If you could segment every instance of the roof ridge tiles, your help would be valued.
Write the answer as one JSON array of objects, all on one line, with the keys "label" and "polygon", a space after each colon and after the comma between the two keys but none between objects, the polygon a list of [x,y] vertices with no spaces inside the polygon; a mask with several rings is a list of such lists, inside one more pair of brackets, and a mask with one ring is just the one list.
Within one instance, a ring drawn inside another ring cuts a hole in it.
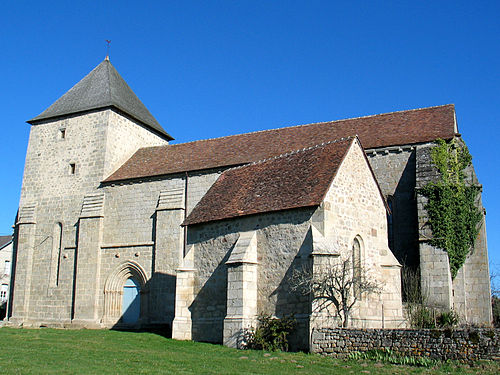
[{"label": "roof ridge tiles", "polygon": [[224,172],[231,171],[251,166],[274,160],[280,159],[286,157],[299,153],[308,151],[317,148],[326,146],[330,144],[338,143],[352,139],[357,138],[357,134],[353,136],[343,137],[338,139],[307,147],[286,152],[286,153],[270,157],[271,158],[266,158],[251,162],[246,164],[240,165],[226,169]]},{"label": "roof ridge tiles", "polygon": [[150,176],[166,175],[180,172],[235,167],[280,156],[321,144],[326,141],[332,141],[356,134],[365,149],[398,145],[407,145],[434,141],[439,138],[450,139],[456,136],[456,123],[453,103],[440,106],[394,112],[357,118],[279,128],[182,143],[141,148],[115,172],[104,181],[108,182]]},{"label": "roof ridge tiles", "polygon": [[440,105],[427,107],[422,107],[413,109],[401,110],[356,117],[346,118],[336,120],[315,122],[308,123],[289,126],[283,126],[270,129],[256,130],[257,131],[236,134],[228,135],[223,136],[196,140],[186,142],[163,145],[159,146],[155,146],[145,147],[143,148],[151,148],[172,147],[181,145],[185,145],[223,139],[228,138],[263,133],[276,131],[284,129],[291,129],[300,127],[304,127],[316,125],[337,123],[354,120],[365,119],[381,116],[409,112],[413,112],[432,109],[436,108],[440,108],[455,105],[452,103]]}]

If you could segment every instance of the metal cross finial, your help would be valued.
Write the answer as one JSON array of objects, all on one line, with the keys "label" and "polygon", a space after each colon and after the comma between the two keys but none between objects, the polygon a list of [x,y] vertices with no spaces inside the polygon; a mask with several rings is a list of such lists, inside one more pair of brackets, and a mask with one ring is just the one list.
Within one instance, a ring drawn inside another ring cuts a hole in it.
[{"label": "metal cross finial", "polygon": [[109,60],[109,52],[111,40],[105,40],[107,44],[106,60]]}]

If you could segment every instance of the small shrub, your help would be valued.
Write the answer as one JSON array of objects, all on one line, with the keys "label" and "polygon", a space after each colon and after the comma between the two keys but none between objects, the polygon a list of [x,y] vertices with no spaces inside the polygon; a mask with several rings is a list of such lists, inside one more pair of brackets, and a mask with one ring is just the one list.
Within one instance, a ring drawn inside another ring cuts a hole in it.
[{"label": "small shrub", "polygon": [[423,329],[432,329],[436,328],[436,316],[435,311],[423,305],[419,304],[416,304],[409,307],[409,318],[412,328]]},{"label": "small shrub", "polygon": [[404,265],[402,269],[402,295],[403,301],[412,304],[422,304],[423,301],[421,289],[420,274],[420,268],[418,267],[415,269],[408,266]]},{"label": "small shrub", "polygon": [[459,322],[459,317],[457,313],[452,310],[449,311],[445,312],[444,312],[438,315],[437,319],[437,323],[438,327],[443,328],[451,328],[457,326]]},{"label": "small shrub", "polygon": [[246,338],[247,348],[252,349],[272,351],[288,351],[288,335],[292,332],[296,325],[296,321],[293,315],[280,318],[272,317],[269,315],[260,315],[258,318],[258,325],[256,329],[249,331]]}]

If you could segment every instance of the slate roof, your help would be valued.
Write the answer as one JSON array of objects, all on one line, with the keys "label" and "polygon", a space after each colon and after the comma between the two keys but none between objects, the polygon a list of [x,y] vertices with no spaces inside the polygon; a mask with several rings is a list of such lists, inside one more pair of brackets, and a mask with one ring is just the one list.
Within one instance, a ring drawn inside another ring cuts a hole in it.
[{"label": "slate roof", "polygon": [[0,249],[1,249],[7,245],[12,241],[12,236],[8,235],[10,236],[0,236]]},{"label": "slate roof", "polygon": [[356,137],[347,138],[287,154],[274,158],[224,171],[217,180],[194,208],[182,225],[188,225],[261,213],[302,207],[317,206],[322,202],[346,154]]},{"label": "slate roof", "polygon": [[102,108],[113,107],[125,113],[141,123],[151,128],[164,137],[170,140],[173,139],[161,126],[127,84],[107,58],[86,76],[42,113],[27,122],[31,124],[35,124],[42,120]]},{"label": "slate roof", "polygon": [[182,172],[241,165],[271,157],[294,150],[312,146],[357,134],[366,149],[398,145],[414,144],[433,141],[438,138],[449,139],[455,137],[455,110],[453,104],[441,106],[396,112],[364,117],[275,129],[179,144],[144,148],[139,150],[104,182],[108,182],[172,174]]}]

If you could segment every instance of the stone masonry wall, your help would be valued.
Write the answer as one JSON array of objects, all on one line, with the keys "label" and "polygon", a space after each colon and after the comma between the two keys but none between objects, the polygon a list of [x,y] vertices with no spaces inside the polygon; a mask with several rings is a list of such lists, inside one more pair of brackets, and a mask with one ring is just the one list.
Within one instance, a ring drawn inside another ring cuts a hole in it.
[{"label": "stone masonry wall", "polygon": [[345,357],[354,352],[364,352],[370,350],[390,350],[404,356],[417,357],[427,357],[442,360],[448,360],[473,361],[483,359],[500,359],[500,329],[446,330],[406,330],[396,329],[392,330],[368,329],[363,330],[347,329],[330,329],[326,328],[313,331],[311,352],[339,357]]},{"label": "stone masonry wall", "polygon": [[[452,282],[447,253],[441,249],[431,246],[428,242],[432,237],[432,232],[427,223],[428,219],[426,210],[427,198],[418,193],[417,197],[418,211],[421,268],[422,290],[429,304],[446,309],[454,309],[460,314],[463,320],[469,323],[481,325],[490,325],[492,317],[490,295],[489,275],[485,220],[483,220],[474,248],[468,256],[465,263]],[[430,143],[417,146],[417,170],[416,187],[420,188],[440,177],[432,163],[431,151],[434,144]],[[469,167],[465,172],[467,183],[479,184],[473,168]],[[478,206],[483,210],[481,197],[478,198]]]},{"label": "stone masonry wall", "polygon": [[393,231],[392,238],[389,244],[396,257],[401,264],[417,267],[419,263],[418,248],[417,206],[415,196],[415,176],[416,160],[414,147],[390,147],[390,148],[366,150],[366,152],[371,166],[373,170],[383,194],[388,200],[392,206],[392,213]]},{"label": "stone masonry wall", "polygon": [[193,172],[188,174],[187,201],[187,210],[186,215],[189,215],[192,210],[201,199],[215,182],[221,173],[219,170],[207,170],[199,173]]},{"label": "stone masonry wall", "polygon": [[137,122],[124,115],[118,113],[113,110],[109,110],[109,124],[107,130],[107,139],[105,165],[103,172],[103,179],[109,176],[134,154],[139,148],[164,145],[168,144],[168,142]]},{"label": "stone masonry wall", "polygon": [[[31,205],[35,206],[34,217],[36,222],[33,249],[19,249],[19,254],[24,251],[32,251],[32,264],[28,270],[31,274],[29,310],[27,314],[32,320],[38,320],[66,322],[70,320],[73,289],[74,261],[78,221],[84,194],[95,189],[98,185],[104,161],[103,155],[105,143],[105,134],[109,113],[105,111],[96,111],[84,115],[73,116],[32,126],[26,160],[20,203],[21,208]],[[62,251],[59,268],[59,284],[50,286],[48,281],[53,278],[50,274],[58,269],[52,265],[54,261],[53,253],[57,246],[58,239],[54,237],[54,228],[58,222],[62,224]],[[70,174],[70,163],[75,163],[75,174]],[[61,138],[60,129],[65,129],[65,137]],[[16,297],[16,285],[14,285],[14,300]]]},{"label": "stone masonry wall", "polygon": [[190,308],[192,315],[193,340],[222,342],[223,322],[226,315],[227,287],[227,267],[226,263],[241,232],[256,231],[257,235],[258,263],[258,274],[257,278],[258,288],[258,312],[279,316],[295,312],[295,316],[299,323],[299,328],[290,340],[293,347],[303,349],[308,347],[308,325],[309,303],[308,298],[291,293],[287,281],[287,276],[294,267],[298,267],[304,262],[308,262],[311,249],[310,222],[314,209],[295,209],[203,224],[190,227],[188,233],[188,245],[194,245],[195,285],[195,299]]},{"label": "stone masonry wall", "polygon": [[[325,223],[324,236],[337,246],[342,259],[351,258],[354,239],[357,238],[361,246],[360,262],[367,275],[378,283],[384,289],[381,294],[363,295],[354,307],[351,317],[351,324],[358,327],[400,327],[403,322],[400,282],[400,269],[399,264],[389,248],[387,241],[387,233],[386,210],[383,199],[368,166],[362,149],[358,144],[354,144],[341,165],[324,200],[324,207]],[[319,326],[331,326],[327,318],[335,315],[332,311],[323,313],[324,322],[318,321]]]},{"label": "stone masonry wall", "polygon": [[[162,178],[128,181],[104,185],[102,189],[105,194],[104,225],[103,234],[101,282],[100,290],[102,290],[109,274],[123,262],[128,260],[138,262],[145,271],[148,277],[149,301],[148,316],[144,317],[148,322],[158,324],[170,324],[174,316],[175,284],[176,270],[179,266],[182,255],[184,228],[180,226],[184,218],[186,204],[189,211],[194,207],[218,177],[217,171],[206,171],[202,173],[188,174],[187,199],[184,199],[186,179],[185,174],[177,174]],[[176,194],[181,201],[175,205],[175,208],[157,211],[161,205],[161,195]],[[100,294],[99,311],[103,314],[103,293]],[[207,319],[211,319],[209,313]]]},{"label": "stone masonry wall", "polygon": [[[19,257],[24,252],[32,252],[29,265],[17,264],[21,268],[27,266],[30,274],[29,291],[29,300],[24,305],[30,310],[26,312],[28,318],[23,321],[68,323],[72,316],[76,262],[75,258],[80,214],[85,194],[98,192],[101,181],[106,177],[107,172],[115,169],[122,158],[129,157],[139,146],[134,137],[138,137],[142,146],[165,143],[162,139],[111,110],[95,110],[84,114],[72,115],[59,119],[46,121],[31,127],[30,138],[27,152],[20,206],[21,212],[27,207],[33,207],[33,247],[17,249]],[[62,241],[59,252],[59,240],[56,228],[59,222],[62,226]],[[138,127],[137,134],[130,135],[130,126]],[[16,317],[16,304],[13,304],[13,316]],[[75,165],[74,173],[71,173],[71,164]],[[119,145],[112,146],[113,142],[119,142]],[[96,255],[99,250],[96,243]],[[14,300],[16,292],[14,284]]]}]

